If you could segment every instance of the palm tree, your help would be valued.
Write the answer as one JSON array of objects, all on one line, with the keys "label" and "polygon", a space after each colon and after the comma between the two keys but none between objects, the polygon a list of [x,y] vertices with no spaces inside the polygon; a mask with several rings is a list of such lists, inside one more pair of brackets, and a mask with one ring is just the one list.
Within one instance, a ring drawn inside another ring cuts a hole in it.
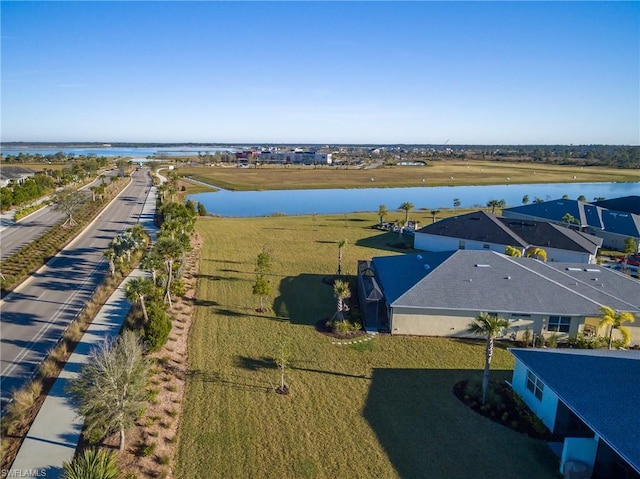
[{"label": "palm tree", "polygon": [[337,321],[344,321],[344,312],[348,310],[348,306],[344,302],[344,300],[349,298],[351,294],[349,286],[349,282],[338,280],[334,284],[334,295],[337,300],[337,309],[335,317],[337,318]]},{"label": "palm tree", "polygon": [[542,248],[538,247],[529,247],[526,251],[526,257],[534,258],[543,262],[547,262],[547,255],[546,251]]},{"label": "palm tree", "polygon": [[155,250],[151,250],[144,256],[141,262],[141,268],[151,273],[153,283],[157,286],[158,282],[157,277],[158,270],[162,268],[163,264],[163,260],[162,259]]},{"label": "palm tree", "polygon": [[172,303],[170,290],[173,273],[173,266],[174,262],[182,258],[184,250],[181,244],[176,240],[166,237],[162,237],[157,242],[155,246],[156,252],[162,259],[164,261],[167,273],[167,278],[165,296],[169,304],[169,307],[172,308]]},{"label": "palm tree", "polygon": [[434,210],[431,210],[430,212],[432,216],[432,223],[435,223],[436,221],[436,215],[440,213],[440,210],[436,210],[438,209]]},{"label": "palm tree", "polygon": [[389,212],[388,211],[387,207],[384,205],[380,205],[378,211],[377,210],[377,214],[379,217],[379,224],[381,227],[385,216],[387,216]]},{"label": "palm tree", "polygon": [[529,202],[529,197],[528,195],[524,195],[522,199],[522,203],[525,205],[527,205]]},{"label": "palm tree", "polygon": [[603,306],[600,308],[601,312],[601,319],[599,325],[600,327],[605,326],[609,326],[609,340],[608,347],[611,351],[613,342],[613,330],[616,329],[620,332],[625,347],[629,345],[631,341],[631,337],[630,330],[621,324],[626,323],[633,323],[635,320],[635,316],[629,312],[617,312],[612,308],[608,306]]},{"label": "palm tree", "polygon": [[405,220],[404,225],[406,226],[408,223],[408,219],[409,211],[413,209],[414,205],[410,202],[403,202],[399,207],[398,209],[404,211],[405,213]]},{"label": "palm tree", "polygon": [[155,287],[153,281],[149,278],[139,276],[141,277],[135,277],[128,281],[125,286],[126,299],[134,303],[140,302],[145,320],[145,325],[148,321],[148,316],[145,303],[145,298],[151,296]]},{"label": "palm tree", "polygon": [[507,256],[516,257],[520,257],[523,255],[522,254],[521,250],[515,247],[509,245],[505,245],[505,253]]},{"label": "palm tree", "polygon": [[469,324],[468,328],[468,332],[486,337],[485,363],[482,384],[482,403],[485,404],[490,374],[490,364],[493,356],[494,344],[494,340],[502,331],[508,327],[508,319],[500,318],[496,315],[481,312],[474,321]]},{"label": "palm tree", "polygon": [[344,248],[348,243],[347,239],[343,239],[338,242],[338,264],[337,275],[340,276],[342,275],[341,262],[342,264],[343,250]]}]

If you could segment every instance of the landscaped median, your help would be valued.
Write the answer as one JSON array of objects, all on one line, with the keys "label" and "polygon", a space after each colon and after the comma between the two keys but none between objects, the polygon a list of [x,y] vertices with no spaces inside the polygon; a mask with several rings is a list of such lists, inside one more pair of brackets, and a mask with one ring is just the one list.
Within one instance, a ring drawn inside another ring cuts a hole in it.
[{"label": "landscaped median", "polygon": [[[200,220],[196,227],[203,239],[194,319],[189,338],[187,388],[178,437],[177,461],[174,477],[218,477],[305,478],[486,477],[557,478],[557,462],[545,443],[525,436],[476,414],[457,399],[452,390],[459,381],[482,375],[485,341],[379,335],[364,343],[342,344],[316,330],[318,320],[332,317],[336,307],[333,288],[323,280],[336,274],[339,241],[346,239],[341,268],[346,278],[355,274],[357,259],[402,252],[391,247],[398,235],[371,228],[380,221],[374,213],[331,216],[285,217],[242,219],[211,218]],[[269,312],[257,313],[257,298],[251,293],[256,275],[256,255],[267,246],[271,256]],[[289,395],[275,394],[280,374],[275,364],[281,338],[288,338],[292,350],[285,374]],[[510,379],[513,360],[502,343],[497,345],[492,365],[492,378]]]},{"label": "landscaped median", "polygon": [[0,278],[0,285],[3,295],[17,286],[34,272],[41,267],[84,229],[109,203],[115,197],[129,184],[130,178],[113,181],[107,186],[104,199],[88,201],[74,213],[74,223],[70,225],[61,222],[45,232],[42,236],[29,243],[0,263],[0,270],[2,274]]}]

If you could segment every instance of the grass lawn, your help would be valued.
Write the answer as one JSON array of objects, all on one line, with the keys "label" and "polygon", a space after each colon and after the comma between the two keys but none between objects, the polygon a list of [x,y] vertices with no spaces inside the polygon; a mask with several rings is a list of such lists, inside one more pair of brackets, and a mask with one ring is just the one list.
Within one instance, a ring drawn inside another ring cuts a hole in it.
[{"label": "grass lawn", "polygon": [[[396,240],[396,236],[369,228],[378,220],[373,214],[355,214],[346,216],[290,217],[246,219],[207,218],[196,225],[204,240],[196,300],[197,308],[189,339],[189,370],[183,416],[179,432],[175,478],[220,478],[488,478],[493,477],[558,478],[556,460],[543,442],[518,434],[472,412],[454,397],[452,387],[460,380],[481,374],[484,357],[484,342],[431,338],[379,336],[369,342],[352,345],[338,345],[314,330],[315,321],[332,316],[335,306],[331,288],[321,281],[337,271],[337,241],[345,237],[350,241],[344,252],[343,271],[354,275],[357,259],[394,253],[386,244]],[[270,279],[272,289],[270,314],[255,313],[258,303],[252,295],[255,261],[264,244],[271,250],[275,263]],[[272,391],[280,378],[272,360],[280,337],[290,338],[293,353],[286,377],[292,394],[282,397]],[[493,368],[496,377],[508,379],[514,362],[502,344],[495,352]]]},{"label": "grass lawn", "polygon": [[213,167],[182,167],[177,170],[178,174],[230,190],[259,190],[282,189],[389,187],[444,186],[545,183],[638,181],[640,170],[574,166],[480,161],[436,161],[427,166],[417,167],[399,166],[378,168],[369,170],[331,166],[318,167],[310,166],[268,166],[257,168]]}]

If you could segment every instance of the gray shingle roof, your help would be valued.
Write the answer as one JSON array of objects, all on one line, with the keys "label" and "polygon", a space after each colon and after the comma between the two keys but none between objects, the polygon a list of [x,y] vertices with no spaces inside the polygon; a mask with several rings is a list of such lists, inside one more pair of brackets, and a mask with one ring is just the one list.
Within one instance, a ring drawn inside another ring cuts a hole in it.
[{"label": "gray shingle roof", "polygon": [[490,243],[507,245],[525,248],[531,246],[548,247],[570,251],[595,254],[602,243],[602,239],[545,221],[523,220],[499,217],[495,215],[481,211],[471,213],[443,219],[420,229],[417,233]]},{"label": "gray shingle roof", "polygon": [[550,389],[604,441],[621,455],[636,471],[640,472],[640,408],[635,404],[640,396],[640,351],[575,350],[571,349],[510,349],[511,353],[523,363],[545,383],[545,390]]},{"label": "gray shingle roof", "polygon": [[[564,215],[568,213],[580,221],[580,226],[586,226],[626,236],[640,237],[640,216],[632,212],[611,210],[596,205],[573,200],[565,200],[562,199],[504,209],[503,214],[508,218],[513,214],[529,216],[533,219],[542,219],[555,222],[561,222]],[[612,205],[614,200],[609,200]],[[628,209],[632,208],[627,204]]]},{"label": "gray shingle roof", "polygon": [[[635,312],[640,311],[640,283],[614,271],[599,267],[597,272],[586,272],[592,265],[560,263],[546,264],[530,258],[512,258],[492,251],[459,250],[452,252],[429,253],[373,258],[373,263],[388,303],[395,307],[502,312],[533,314],[551,314],[581,316],[598,316],[601,305],[607,305],[617,310]],[[581,270],[585,275],[569,274],[568,267]]]}]

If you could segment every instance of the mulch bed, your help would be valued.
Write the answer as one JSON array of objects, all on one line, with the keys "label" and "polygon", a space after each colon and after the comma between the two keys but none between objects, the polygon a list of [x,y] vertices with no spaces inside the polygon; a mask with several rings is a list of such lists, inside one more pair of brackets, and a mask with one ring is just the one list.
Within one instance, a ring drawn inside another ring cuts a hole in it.
[{"label": "mulch bed", "polygon": [[315,323],[315,327],[316,331],[324,335],[335,339],[342,340],[347,340],[356,338],[361,336],[365,336],[366,332],[363,330],[355,331],[348,334],[344,334],[334,333],[329,325],[329,318],[325,318],[320,320]]},{"label": "mulch bed", "polygon": [[465,380],[456,384],[453,389],[454,395],[462,402],[476,412],[499,424],[510,428],[518,432],[526,434],[530,437],[546,441],[558,441],[562,439],[550,432],[535,415],[519,398],[515,398],[511,388],[504,383],[494,381],[490,382],[490,389],[496,394],[496,399],[492,401],[487,400],[487,404],[483,406],[480,398],[468,394],[466,387],[469,381]]}]

